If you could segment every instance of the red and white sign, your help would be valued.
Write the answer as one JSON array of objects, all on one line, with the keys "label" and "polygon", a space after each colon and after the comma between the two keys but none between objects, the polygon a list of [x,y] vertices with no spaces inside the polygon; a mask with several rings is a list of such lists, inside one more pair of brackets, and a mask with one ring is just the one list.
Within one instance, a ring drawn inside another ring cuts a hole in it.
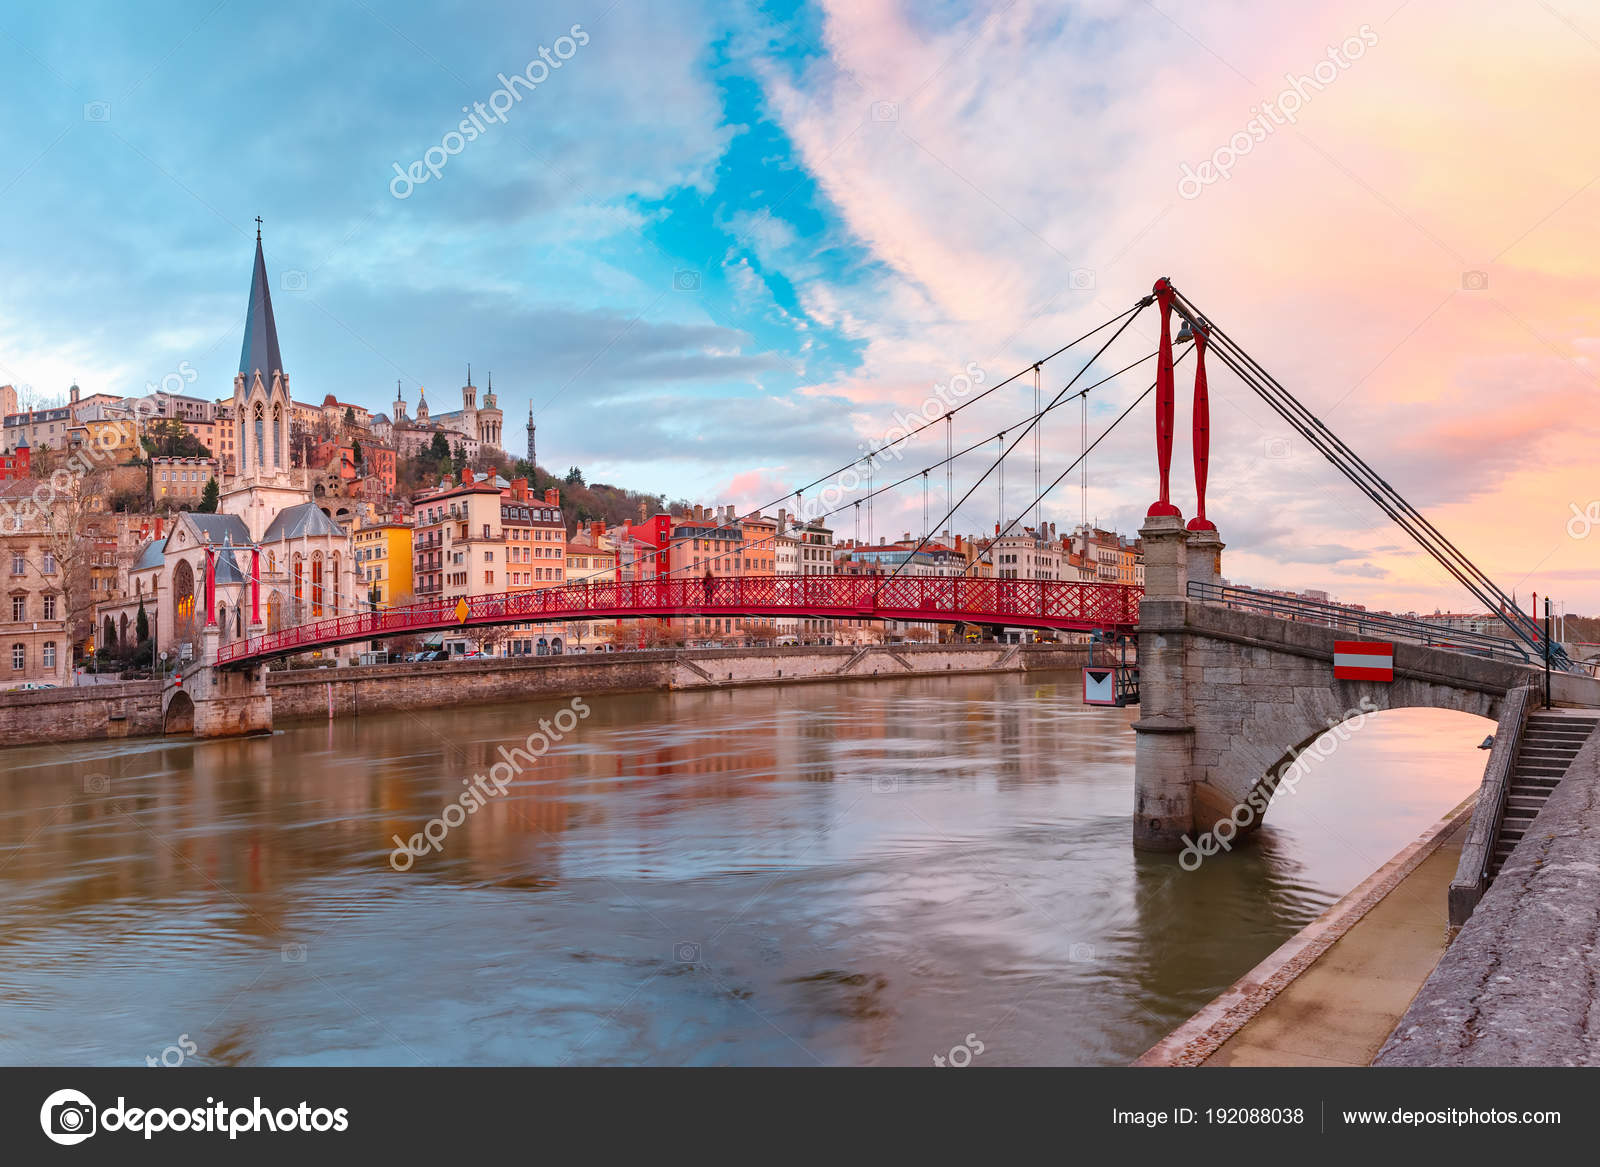
[{"label": "red and white sign", "polygon": [[1116,702],[1114,678],[1115,670],[1111,667],[1084,667],[1084,688],[1083,703],[1088,705],[1115,706]]},{"label": "red and white sign", "polygon": [[1341,680],[1364,680],[1393,682],[1393,644],[1380,642],[1335,641],[1334,678]]}]

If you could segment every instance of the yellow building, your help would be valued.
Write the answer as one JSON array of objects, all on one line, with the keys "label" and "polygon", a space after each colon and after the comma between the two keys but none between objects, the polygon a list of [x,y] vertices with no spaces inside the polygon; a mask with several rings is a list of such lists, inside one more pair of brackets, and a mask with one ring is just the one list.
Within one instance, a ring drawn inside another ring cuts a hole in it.
[{"label": "yellow building", "polygon": [[356,568],[367,589],[361,598],[364,603],[372,589],[376,589],[378,607],[383,608],[413,602],[413,531],[410,523],[397,516],[384,517],[365,517],[353,535]]},{"label": "yellow building", "polygon": [[99,464],[122,464],[143,455],[138,440],[138,424],[132,419],[96,419],[77,423],[68,430],[68,447],[74,450],[86,448],[93,451]]}]

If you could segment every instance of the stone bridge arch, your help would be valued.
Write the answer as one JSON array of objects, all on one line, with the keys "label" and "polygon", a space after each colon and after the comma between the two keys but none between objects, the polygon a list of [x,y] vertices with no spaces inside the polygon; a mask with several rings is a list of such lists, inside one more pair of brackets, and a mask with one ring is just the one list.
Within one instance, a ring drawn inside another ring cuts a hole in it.
[{"label": "stone bridge arch", "polygon": [[[197,665],[184,672],[182,686],[169,681],[162,690],[163,732],[167,734],[189,733],[198,738],[231,737],[272,732],[272,701],[267,685],[267,670],[260,666],[239,670],[224,671],[209,665]],[[207,656],[215,657],[216,632],[211,628],[206,635]]]},{"label": "stone bridge arch", "polygon": [[1210,831],[1222,820],[1244,817],[1237,807],[1261,808],[1236,832],[1243,836],[1258,827],[1266,811],[1260,796],[1269,794],[1284,760],[1329,729],[1363,713],[1406,708],[1439,708],[1498,719],[1506,692],[1535,680],[1533,668],[1404,642],[1396,643],[1393,683],[1333,679],[1334,630],[1194,601],[1145,598],[1140,627],[1141,715],[1136,723],[1135,845],[1151,850],[1180,850],[1186,833]]},{"label": "stone bridge arch", "polygon": [[[1250,686],[1241,681],[1246,696],[1237,719],[1218,708],[1208,721],[1195,725],[1193,816],[1196,829],[1205,830],[1231,816],[1241,835],[1253,832],[1266,817],[1266,808],[1281,778],[1330,729],[1341,739],[1379,713],[1403,709],[1447,709],[1498,721],[1504,692],[1460,687],[1415,677],[1398,677],[1393,683],[1324,680],[1280,689],[1271,681],[1268,692],[1249,693]],[[1240,825],[1240,805],[1253,810],[1248,822]],[[1262,661],[1269,677],[1276,675],[1273,660]],[[1256,660],[1271,652],[1257,648],[1252,654]],[[1322,671],[1331,678],[1331,663]]]},{"label": "stone bridge arch", "polygon": [[195,726],[195,705],[191,695],[181,689],[172,689],[164,696],[163,707],[163,733],[168,735],[177,734],[192,734]]}]

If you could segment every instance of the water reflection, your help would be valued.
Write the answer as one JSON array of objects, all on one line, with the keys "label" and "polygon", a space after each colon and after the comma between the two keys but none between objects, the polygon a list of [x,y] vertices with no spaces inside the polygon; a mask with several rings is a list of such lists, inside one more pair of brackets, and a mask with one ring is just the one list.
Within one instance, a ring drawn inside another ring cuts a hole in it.
[{"label": "water reflection", "polygon": [[1383,862],[1477,783],[1483,723],[1459,714],[1380,714],[1275,808],[1259,843],[1184,873],[1170,857],[1136,856],[1130,849],[1132,714],[1081,706],[1075,676],[1055,678],[952,678],[589,699],[591,714],[500,797],[492,797],[404,874],[389,866],[394,836],[410,837],[565,701],[408,713],[285,728],[269,738],[203,744],[156,740],[0,752],[0,900],[9,926],[0,942],[0,1062],[135,1064],[187,1032],[200,1047],[194,1062],[236,1064],[924,1064],[974,1031],[986,1042],[978,1064],[1126,1062]]}]

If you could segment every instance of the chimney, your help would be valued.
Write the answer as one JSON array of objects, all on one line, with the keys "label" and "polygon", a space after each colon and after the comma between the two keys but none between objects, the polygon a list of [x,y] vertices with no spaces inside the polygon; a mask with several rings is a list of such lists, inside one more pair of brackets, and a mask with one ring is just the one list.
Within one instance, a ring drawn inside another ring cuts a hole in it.
[{"label": "chimney", "polygon": [[601,521],[592,521],[590,525],[591,534],[598,546],[598,541],[603,537],[605,530],[605,524]]},{"label": "chimney", "polygon": [[959,554],[963,552],[963,536],[957,535],[954,540],[954,549]]},{"label": "chimney", "polygon": [[547,505],[554,506],[559,506],[559,489],[554,487],[549,487],[545,492],[544,500]]},{"label": "chimney", "polygon": [[904,541],[909,543],[913,540],[911,534],[908,530],[904,535]]},{"label": "chimney", "polygon": [[468,485],[472,484],[474,480],[473,471],[468,467],[463,467],[461,471],[461,485]]},{"label": "chimney", "polygon": [[702,506],[699,504],[695,504],[692,509],[691,514],[693,519],[699,521],[702,517]]}]

